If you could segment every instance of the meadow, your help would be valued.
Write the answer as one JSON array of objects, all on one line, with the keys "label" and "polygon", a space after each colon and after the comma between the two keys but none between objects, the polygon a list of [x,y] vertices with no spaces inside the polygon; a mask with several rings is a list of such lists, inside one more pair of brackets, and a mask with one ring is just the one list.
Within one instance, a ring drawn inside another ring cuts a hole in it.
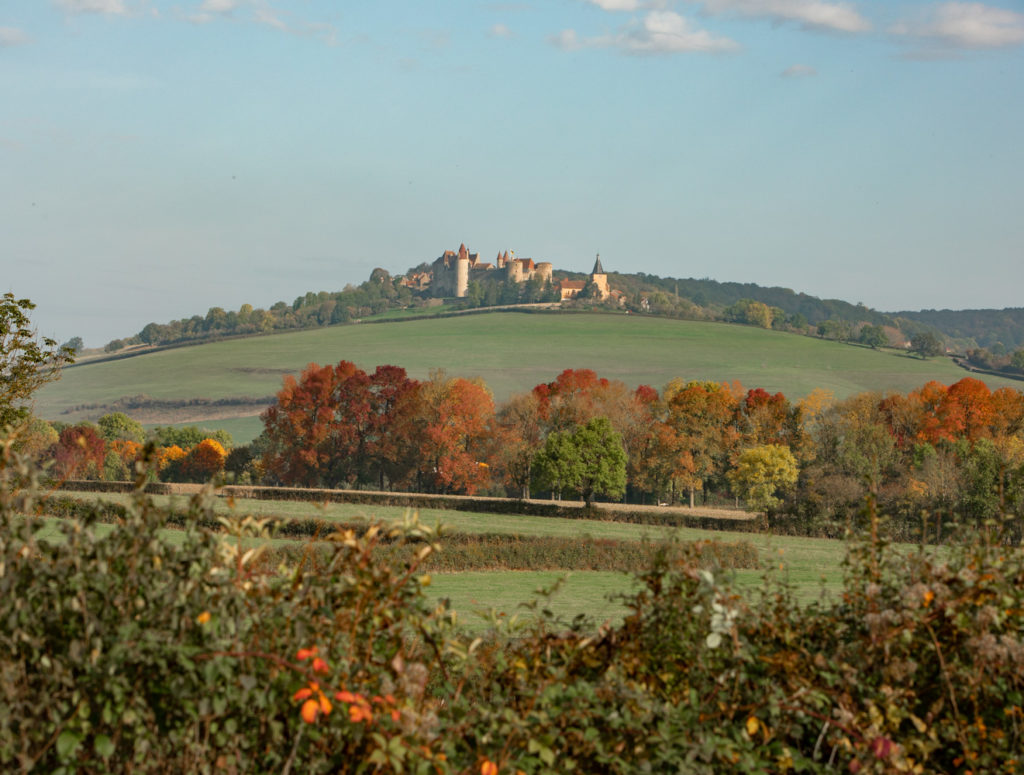
[{"label": "meadow", "polygon": [[[333,363],[346,358],[366,370],[385,363],[402,366],[415,378],[426,378],[431,370],[443,366],[451,375],[483,377],[498,401],[552,379],[565,368],[591,368],[606,378],[619,379],[631,386],[647,384],[660,389],[671,379],[731,381],[784,393],[793,401],[820,387],[841,398],[864,390],[907,391],[934,379],[949,385],[967,375],[946,358],[922,360],[897,351],[872,349],[752,327],[628,315],[492,313],[440,319],[339,326],[248,338],[157,351],[119,360],[84,364],[66,369],[62,379],[39,390],[35,411],[45,419],[73,422],[100,417],[121,397],[143,396],[182,404],[168,409],[128,413],[147,424],[195,423],[210,428],[227,427],[241,443],[258,434],[260,402],[269,402],[280,388],[283,374],[296,374],[310,362]],[[184,405],[194,399],[253,399],[251,404],[236,408]],[[1007,379],[984,377],[991,388],[1020,385]]]},{"label": "meadow", "polygon": [[[672,529],[602,520],[569,519],[509,514],[480,513],[428,508],[417,513],[420,523],[434,527],[440,525],[445,533],[491,534],[606,539],[655,542],[675,538],[682,541],[710,540],[723,542],[750,541],[758,550],[761,568],[731,571],[738,589],[752,595],[762,588],[767,573],[793,584],[798,599],[805,603],[836,592],[842,584],[841,564],[846,552],[843,541],[683,528]],[[528,614],[521,606],[535,598],[538,590],[554,587],[558,581],[558,589],[543,605],[567,620],[584,613],[598,622],[620,619],[624,608],[613,598],[634,588],[631,574],[605,571],[542,571],[480,571],[431,574],[430,596],[437,600],[448,598],[463,624],[472,629],[483,628],[491,611],[507,616]],[[399,525],[411,515],[405,508],[337,503],[322,504],[248,499],[234,501],[234,507],[225,499],[218,499],[214,507],[217,514],[298,519],[313,518],[333,522],[380,522]],[[60,494],[82,499],[97,499],[125,505],[131,500],[129,495],[70,492]],[[186,498],[182,496],[152,496],[156,505],[183,507]],[[294,540],[274,539],[275,546],[295,546]]]}]

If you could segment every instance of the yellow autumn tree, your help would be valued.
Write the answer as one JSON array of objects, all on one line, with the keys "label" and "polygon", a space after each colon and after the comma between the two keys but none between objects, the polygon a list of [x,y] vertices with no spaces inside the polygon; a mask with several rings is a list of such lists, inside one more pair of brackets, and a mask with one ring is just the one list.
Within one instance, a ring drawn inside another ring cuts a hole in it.
[{"label": "yellow autumn tree", "polygon": [[780,505],[781,501],[777,496],[780,492],[790,489],[796,484],[799,472],[797,462],[789,448],[783,445],[770,444],[748,448],[740,454],[735,469],[728,474],[736,494],[744,499],[749,507],[756,510],[770,510]]}]

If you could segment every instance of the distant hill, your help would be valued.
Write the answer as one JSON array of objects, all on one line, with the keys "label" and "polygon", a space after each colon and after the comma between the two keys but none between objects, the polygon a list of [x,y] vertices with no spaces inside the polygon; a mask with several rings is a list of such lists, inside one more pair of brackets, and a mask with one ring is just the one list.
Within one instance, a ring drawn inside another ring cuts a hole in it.
[{"label": "distant hill", "polygon": [[[650,315],[501,312],[485,312],[451,317],[336,326],[157,350],[122,359],[85,363],[66,370],[61,380],[38,391],[36,410],[44,419],[75,422],[119,410],[149,424],[193,423],[229,430],[242,442],[259,433],[258,413],[273,400],[285,374],[296,374],[310,362],[334,363],[347,358],[366,370],[385,363],[403,366],[416,378],[426,378],[432,368],[443,368],[456,375],[483,377],[499,400],[553,379],[565,368],[592,368],[604,377],[661,388],[672,378],[741,382],[745,387],[781,391],[794,400],[819,387],[842,397],[865,390],[907,391],[934,379],[949,385],[967,375],[947,358],[920,359],[892,349],[879,350],[746,326],[709,322],[671,320]],[[987,376],[983,377],[993,388],[1021,383]]]},{"label": "distant hill", "polygon": [[[958,352],[994,347],[997,356],[1024,346],[1024,309],[902,312],[888,313],[838,299],[823,299],[782,287],[766,287],[751,283],[720,282],[706,278],[665,278],[640,272],[632,274],[608,272],[610,287],[625,293],[622,303],[629,311],[681,319],[734,322],[846,341],[866,341],[864,327],[883,327],[890,343],[907,342],[917,333],[935,333]],[[237,311],[213,307],[207,313],[164,323],[149,323],[136,335],[109,343],[105,349],[112,354],[132,345],[161,346],[209,341],[220,338],[323,327],[401,315],[429,315],[473,308],[546,301],[559,296],[549,285],[505,282],[503,273],[481,273],[490,279],[473,284],[476,292],[465,298],[443,300],[430,297],[430,292],[407,279],[421,276],[430,268],[424,263],[396,276],[378,267],[364,283],[337,291],[308,292],[289,303],[281,301],[264,310],[245,304]],[[621,309],[620,304],[584,298],[568,304],[583,309]],[[556,270],[552,279],[587,279],[587,275]]]},{"label": "distant hill", "polygon": [[1024,347],[1024,308],[1006,308],[1001,310],[991,309],[902,311],[892,315],[915,321],[934,328],[953,340],[973,341],[978,346],[989,349],[1001,347],[1008,351],[1012,351]]}]

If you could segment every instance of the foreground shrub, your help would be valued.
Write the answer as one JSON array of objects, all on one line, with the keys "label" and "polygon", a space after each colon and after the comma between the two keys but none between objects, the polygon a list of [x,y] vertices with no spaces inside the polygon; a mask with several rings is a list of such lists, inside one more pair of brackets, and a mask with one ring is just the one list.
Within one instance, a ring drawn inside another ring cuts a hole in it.
[{"label": "foreground shrub", "polygon": [[[895,549],[874,536],[851,544],[842,598],[798,607],[787,584],[769,580],[761,594],[740,596],[698,545],[665,544],[639,575],[640,589],[624,598],[629,612],[621,624],[599,628],[584,618],[559,622],[537,600],[529,620],[496,617],[492,630],[477,638],[455,628],[452,613],[426,604],[422,564],[439,548],[433,536],[417,525],[332,533],[329,553],[310,550],[273,568],[260,556],[269,536],[266,524],[249,519],[215,519],[207,493],[191,500],[180,531],[161,531],[167,516],[138,491],[116,525],[100,524],[97,508],[80,505],[77,519],[49,522],[38,518],[37,472],[7,445],[0,459],[0,754],[0,770],[52,772],[395,772],[432,773],[693,772],[1013,772],[1024,744],[1024,564],[1021,551],[988,539],[935,551]],[[380,551],[397,546],[405,553],[383,562]]]}]

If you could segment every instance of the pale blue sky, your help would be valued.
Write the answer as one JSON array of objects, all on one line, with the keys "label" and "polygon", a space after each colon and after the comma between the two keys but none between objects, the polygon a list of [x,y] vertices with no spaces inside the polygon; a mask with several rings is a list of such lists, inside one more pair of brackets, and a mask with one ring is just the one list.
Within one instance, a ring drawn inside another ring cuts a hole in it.
[{"label": "pale blue sky", "polygon": [[464,242],[487,257],[507,248],[566,269],[588,271],[598,250],[608,270],[777,285],[884,309],[1024,306],[1024,3],[792,0],[561,0],[514,2],[394,0],[4,0],[0,5],[0,289],[34,299],[39,330],[62,340],[80,334],[91,347],[138,331],[146,324],[249,303],[258,306],[363,281],[377,265],[396,273]]}]

